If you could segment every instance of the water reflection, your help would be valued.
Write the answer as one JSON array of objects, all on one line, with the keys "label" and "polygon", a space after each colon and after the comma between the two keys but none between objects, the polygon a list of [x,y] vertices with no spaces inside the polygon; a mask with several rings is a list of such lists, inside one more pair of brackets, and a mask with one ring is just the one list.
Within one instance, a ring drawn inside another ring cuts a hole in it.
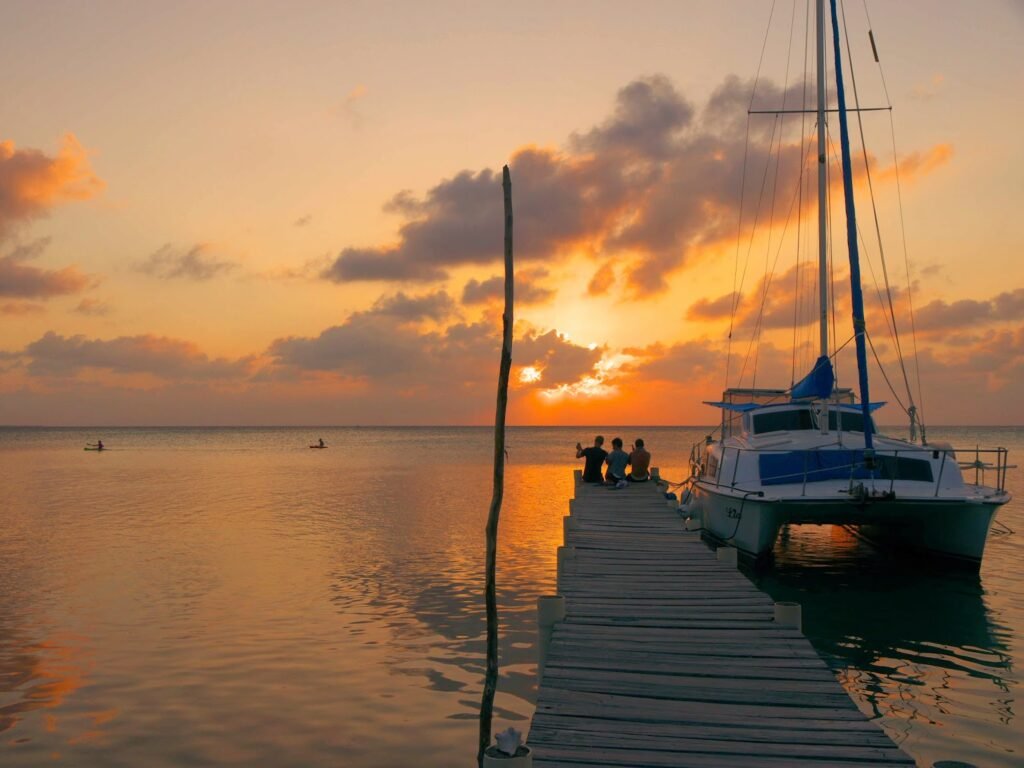
[{"label": "water reflection", "polygon": [[[489,471],[485,465],[473,466],[396,469],[399,487],[415,490],[416,514],[403,516],[395,527],[394,518],[365,509],[360,530],[347,532],[345,545],[329,572],[333,606],[344,615],[354,640],[387,648],[385,664],[394,674],[420,678],[426,690],[467,694],[446,717],[453,720],[476,719],[484,670],[483,530],[490,499]],[[571,495],[571,474],[554,474],[544,465],[510,465],[499,534],[498,592],[500,628],[499,662],[501,673],[495,716],[512,722],[529,719],[535,697],[535,597],[553,589],[556,547],[561,543],[561,518],[552,502],[553,495],[566,505]],[[426,652],[430,664],[421,663]]]},{"label": "water reflection", "polygon": [[[34,766],[50,760],[76,766],[345,765],[388,768],[412,740],[424,768],[471,763],[484,671],[483,536],[491,489],[491,435],[487,429],[335,429],[316,430],[332,449],[310,452],[308,430],[119,430],[102,436],[123,449],[98,457],[80,450],[92,430],[0,431],[0,667],[0,765]],[[839,670],[852,693],[905,741],[914,756],[997,765],[1012,745],[1014,678],[1007,657],[1021,655],[1012,629],[1023,625],[1017,564],[1024,558],[1024,536],[990,547],[981,581],[918,572],[883,558],[840,532],[822,529],[784,541],[768,589],[804,602],[807,631]],[[495,725],[529,719],[535,696],[535,600],[554,589],[556,552],[572,487],[573,445],[595,430],[513,429],[500,536],[498,584],[501,668]],[[617,430],[645,438],[665,476],[678,479],[700,430]]]},{"label": "water reflection", "polygon": [[1012,701],[1012,635],[989,606],[980,574],[874,548],[839,526],[793,526],[781,532],[772,566],[748,575],[775,599],[801,602],[805,633],[836,673],[863,711],[879,721],[894,738],[918,757],[934,750],[934,760],[950,758],[949,750],[959,748],[953,734],[964,715],[1005,726],[987,735],[992,748],[1010,758],[1015,748]]},{"label": "water reflection", "polygon": [[0,700],[0,730],[8,744],[23,747],[32,741],[32,728],[20,730],[19,725],[34,715],[44,731],[51,734],[60,734],[70,744],[102,741],[103,732],[100,726],[114,719],[117,710],[85,713],[87,718],[64,716],[58,712],[70,697],[85,686],[93,665],[86,638],[68,635],[56,635],[40,641],[33,641],[17,626],[0,619],[0,691],[5,694]]}]

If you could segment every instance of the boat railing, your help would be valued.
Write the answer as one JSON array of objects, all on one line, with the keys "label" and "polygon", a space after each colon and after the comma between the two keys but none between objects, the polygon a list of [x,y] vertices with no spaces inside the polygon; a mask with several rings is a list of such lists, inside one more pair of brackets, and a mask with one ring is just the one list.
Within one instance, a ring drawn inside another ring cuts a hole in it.
[{"label": "boat railing", "polygon": [[[811,466],[811,458],[819,458],[832,452],[819,450],[770,448],[747,448],[723,446],[716,466],[709,468],[705,463],[707,442],[699,442],[692,446],[690,459],[692,480],[700,479],[717,487],[725,486],[734,489],[742,481],[745,485],[750,481],[739,477],[742,455],[773,455],[802,454],[803,467],[797,471],[776,473],[771,476],[771,484],[802,484],[801,495],[806,495],[808,483],[828,479],[840,479],[845,474],[851,482],[867,479],[888,481],[890,494],[894,492],[896,480],[925,480],[925,477],[913,477],[909,468],[902,477],[900,459],[921,459],[924,454],[931,458],[927,480],[933,484],[935,497],[939,495],[943,477],[949,472],[948,465],[964,471],[974,470],[973,480],[966,476],[962,479],[965,485],[991,489],[999,493],[1005,493],[1007,470],[1014,467],[1008,463],[1008,449],[1001,447],[991,449],[918,446],[899,449],[875,449],[871,468],[865,458],[847,463]],[[972,460],[958,462],[957,455],[971,456]],[[936,473],[931,463],[939,459],[938,469]],[[846,449],[853,453],[862,453],[863,449]],[[988,479],[995,480],[992,484],[985,484]]]}]

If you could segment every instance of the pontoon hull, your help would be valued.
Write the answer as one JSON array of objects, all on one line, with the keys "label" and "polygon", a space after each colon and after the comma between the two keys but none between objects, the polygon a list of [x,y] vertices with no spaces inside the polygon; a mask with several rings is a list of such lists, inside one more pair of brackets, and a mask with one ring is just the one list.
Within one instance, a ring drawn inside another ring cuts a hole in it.
[{"label": "pontoon hull", "polygon": [[713,537],[726,542],[750,557],[761,558],[772,551],[779,529],[786,523],[857,525],[868,538],[888,540],[905,548],[980,564],[991,524],[998,507],[1009,497],[1002,495],[987,498],[939,498],[923,497],[871,498],[861,501],[831,496],[761,497],[698,481],[693,487],[694,511],[699,512],[704,530]]}]

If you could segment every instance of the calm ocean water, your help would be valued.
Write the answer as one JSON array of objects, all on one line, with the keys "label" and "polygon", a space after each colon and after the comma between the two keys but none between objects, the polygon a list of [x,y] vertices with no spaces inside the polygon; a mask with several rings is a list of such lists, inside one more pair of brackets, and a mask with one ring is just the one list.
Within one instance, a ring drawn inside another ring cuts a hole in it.
[{"label": "calm ocean water", "polygon": [[[491,431],[471,428],[177,429],[7,429],[0,435],[0,765],[141,766],[395,766],[409,763],[440,768],[473,764],[483,669],[482,535],[490,497]],[[841,529],[802,527],[784,533],[773,569],[751,576],[774,597],[803,602],[806,633],[858,703],[923,765],[956,758],[982,766],[1020,766],[1024,728],[1014,715],[1024,659],[1024,470],[1015,469],[1008,482],[1019,498],[1001,511],[1000,521],[1020,533],[992,537],[980,576],[878,552]],[[534,609],[536,596],[554,591],[555,553],[572,488],[573,445],[592,440],[592,430],[520,427],[509,432],[510,459],[498,550],[503,659],[494,725],[527,727],[534,700]],[[665,477],[682,480],[690,447],[704,429],[604,429],[605,436],[644,437]],[[934,440],[1009,447],[1011,460],[1024,463],[1024,428],[932,429]],[[111,449],[100,454],[81,450],[98,437]],[[322,436],[329,450],[307,449]]]}]

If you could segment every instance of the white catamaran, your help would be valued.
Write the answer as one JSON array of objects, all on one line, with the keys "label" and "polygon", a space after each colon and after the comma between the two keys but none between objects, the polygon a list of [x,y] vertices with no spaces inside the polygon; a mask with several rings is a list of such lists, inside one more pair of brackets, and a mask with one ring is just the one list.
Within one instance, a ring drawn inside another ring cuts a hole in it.
[{"label": "white catamaran", "polygon": [[[829,352],[826,248],[825,0],[816,0],[817,78],[819,357],[809,375],[789,389],[729,388],[719,402],[707,403],[722,409],[721,436],[695,446],[691,459],[692,475],[681,506],[708,534],[755,558],[771,554],[780,527],[786,524],[855,524],[868,538],[889,540],[905,547],[980,564],[991,524],[998,508],[1011,498],[1005,488],[1007,451],[970,449],[971,462],[959,463],[958,452],[948,445],[911,442],[878,435],[871,414],[879,404],[869,401],[864,313],[851,175],[851,160],[836,4],[831,0],[831,18],[850,270],[851,298],[859,384],[859,403],[850,389],[837,389]],[[962,468],[975,469],[966,481]],[[913,440],[914,408],[910,410]]]}]

